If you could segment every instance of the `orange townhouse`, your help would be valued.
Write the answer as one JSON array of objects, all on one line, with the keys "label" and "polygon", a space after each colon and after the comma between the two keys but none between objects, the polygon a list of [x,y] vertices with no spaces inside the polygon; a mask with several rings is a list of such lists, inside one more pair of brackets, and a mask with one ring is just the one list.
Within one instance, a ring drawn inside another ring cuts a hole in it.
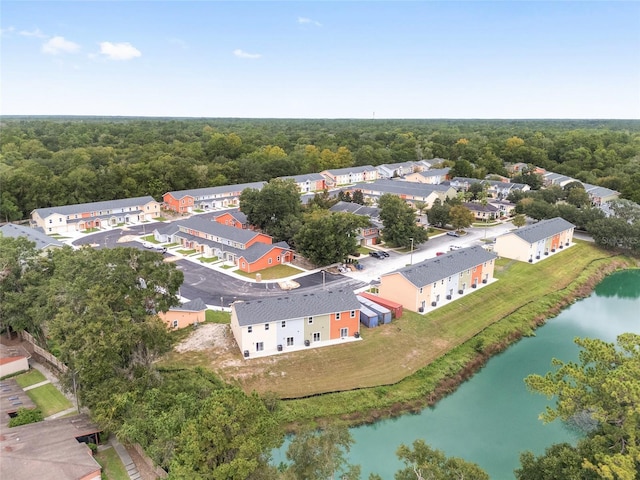
[{"label": "orange townhouse", "polygon": [[453,251],[395,271],[381,276],[381,282],[379,288],[379,295],[383,298],[389,299],[399,303],[405,308],[422,313],[427,313],[451,302],[493,281],[496,255],[478,246]]},{"label": "orange townhouse", "polygon": [[185,249],[192,249],[209,258],[215,257],[234,264],[241,270],[248,273],[254,273],[268,267],[291,262],[293,255],[291,248],[284,242],[273,243],[271,236],[248,229],[242,229],[227,225],[199,216],[195,216],[184,220],[176,222],[166,231],[162,232],[158,230],[154,231],[154,236],[157,241],[162,242],[180,243]]},{"label": "orange townhouse", "polygon": [[182,214],[186,214],[190,213],[196,209],[207,210],[227,208],[238,204],[241,193],[246,189],[251,188],[260,190],[264,186],[266,182],[254,182],[250,183],[212,187],[168,192],[163,195],[163,208]]},{"label": "orange townhouse", "polygon": [[251,228],[247,220],[247,216],[238,209],[233,209],[235,210],[230,210],[223,213],[214,217],[214,220],[219,223],[224,225],[228,225],[236,228],[243,229]]},{"label": "orange townhouse", "polygon": [[327,290],[320,289],[312,293],[293,293],[279,297],[267,297],[256,300],[235,302],[231,304],[231,329],[244,358],[271,355],[313,347],[318,347],[360,338],[360,313],[361,305],[353,291],[345,289]]},{"label": "orange townhouse", "polygon": [[326,178],[322,174],[318,173],[311,173],[309,174],[305,174],[294,176],[280,177],[280,179],[285,180],[293,180],[296,184],[301,194],[302,193],[318,192],[326,189]]},{"label": "orange townhouse", "polygon": [[573,245],[574,225],[560,217],[556,217],[513,230],[496,238],[494,250],[499,256],[530,263],[536,263]]},{"label": "orange townhouse", "polygon": [[166,312],[160,312],[158,315],[163,322],[171,329],[180,329],[191,325],[203,323],[205,320],[205,314],[207,307],[200,297],[180,305],[172,307]]}]

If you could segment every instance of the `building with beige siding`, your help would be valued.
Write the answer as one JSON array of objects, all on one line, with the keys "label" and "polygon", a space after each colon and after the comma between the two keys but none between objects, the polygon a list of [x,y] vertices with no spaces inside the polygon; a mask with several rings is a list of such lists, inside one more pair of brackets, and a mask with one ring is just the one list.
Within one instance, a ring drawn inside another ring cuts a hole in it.
[{"label": "building with beige siding", "polygon": [[498,237],[494,246],[494,250],[499,256],[530,263],[536,263],[571,246],[573,241],[574,225],[560,217],[544,220],[512,231]]},{"label": "building with beige siding", "polygon": [[456,300],[463,296],[493,281],[493,277],[496,255],[478,246],[453,251],[395,271],[381,276],[381,282],[379,288],[379,296],[399,303],[405,308],[415,312],[425,313]]}]

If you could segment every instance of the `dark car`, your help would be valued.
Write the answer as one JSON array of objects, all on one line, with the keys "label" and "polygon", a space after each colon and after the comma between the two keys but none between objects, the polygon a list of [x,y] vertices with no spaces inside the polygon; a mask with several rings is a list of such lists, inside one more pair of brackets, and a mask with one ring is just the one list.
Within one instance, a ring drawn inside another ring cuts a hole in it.
[{"label": "dark car", "polygon": [[459,237],[461,236],[455,231],[448,231],[447,234],[448,236]]},{"label": "dark car", "polygon": [[383,256],[380,252],[372,251],[373,252],[369,252],[369,255],[375,258],[382,259],[384,259],[384,254]]},{"label": "dark car", "polygon": [[382,252],[379,252],[382,256],[387,257],[391,256],[390,255],[389,253],[385,251],[380,251]]}]

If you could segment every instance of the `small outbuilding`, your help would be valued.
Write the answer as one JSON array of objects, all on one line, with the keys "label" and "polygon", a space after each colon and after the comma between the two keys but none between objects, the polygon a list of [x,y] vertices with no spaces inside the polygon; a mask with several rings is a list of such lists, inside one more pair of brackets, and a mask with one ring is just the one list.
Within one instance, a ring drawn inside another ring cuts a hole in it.
[{"label": "small outbuilding", "polygon": [[399,303],[389,300],[367,292],[363,292],[358,295],[388,309],[392,312],[393,318],[397,319],[402,317],[403,311],[403,306]]},{"label": "small outbuilding", "polygon": [[368,308],[363,304],[360,310],[360,322],[364,325],[369,328],[373,328],[379,326],[379,314]]},{"label": "small outbuilding", "polygon": [[392,314],[390,310],[374,302],[363,297],[358,295],[357,297],[361,304],[366,307],[370,310],[378,314],[378,320],[379,324],[386,324],[391,322],[392,318]]}]

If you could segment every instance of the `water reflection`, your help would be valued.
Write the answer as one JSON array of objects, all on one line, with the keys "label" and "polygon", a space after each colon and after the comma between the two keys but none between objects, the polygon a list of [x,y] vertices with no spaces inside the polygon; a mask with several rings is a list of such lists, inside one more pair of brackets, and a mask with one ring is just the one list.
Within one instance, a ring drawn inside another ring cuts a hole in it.
[{"label": "water reflection", "polygon": [[640,269],[635,269],[617,273],[615,275],[608,277],[604,280],[596,287],[595,292],[597,296],[608,297],[614,297],[630,299],[635,299],[640,298]]}]

